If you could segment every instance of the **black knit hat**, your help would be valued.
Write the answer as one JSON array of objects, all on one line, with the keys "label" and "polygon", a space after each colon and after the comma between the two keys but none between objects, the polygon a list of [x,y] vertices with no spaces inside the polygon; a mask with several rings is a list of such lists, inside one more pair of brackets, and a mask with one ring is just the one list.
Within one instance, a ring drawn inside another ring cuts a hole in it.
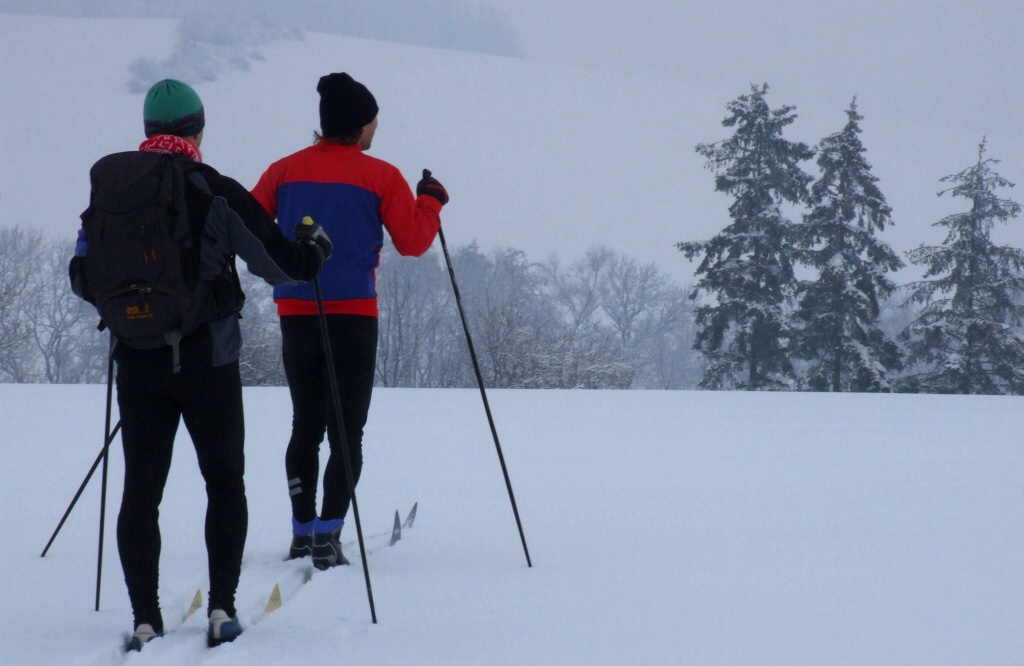
[{"label": "black knit hat", "polygon": [[321,128],[325,138],[349,137],[359,133],[360,129],[374,120],[378,113],[378,107],[374,97],[364,85],[356,81],[346,73],[331,73],[320,78],[317,88],[320,98],[319,108]]}]

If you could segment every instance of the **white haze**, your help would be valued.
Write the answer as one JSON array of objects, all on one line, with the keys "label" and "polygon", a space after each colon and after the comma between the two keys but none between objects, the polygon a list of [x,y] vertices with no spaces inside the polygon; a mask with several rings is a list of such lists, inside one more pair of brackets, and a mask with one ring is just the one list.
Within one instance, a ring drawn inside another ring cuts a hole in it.
[{"label": "white haze", "polygon": [[[936,197],[943,177],[972,165],[983,136],[1000,172],[1012,181],[1024,179],[1024,110],[1014,68],[1024,57],[1011,27],[1022,23],[1018,5],[987,2],[971,12],[947,7],[929,13],[912,4],[901,10],[862,5],[846,14],[833,4],[788,2],[754,12],[741,3],[709,5],[647,2],[628,12],[603,2],[569,16],[576,3],[558,4],[543,10],[530,2],[502,8],[523,43],[526,58],[499,57],[306,32],[303,41],[278,41],[262,46],[247,70],[227,70],[196,86],[206,105],[209,125],[203,149],[209,163],[251,187],[268,163],[307,144],[318,124],[315,82],[324,72],[346,70],[367,83],[381,104],[381,129],[372,152],[397,164],[412,182],[424,166],[432,169],[453,194],[444,218],[450,242],[523,249],[536,262],[554,253],[569,263],[595,245],[607,245],[644,263],[651,262],[683,284],[691,281],[693,268],[673,246],[678,241],[708,238],[728,224],[728,197],[713,192],[713,177],[693,149],[696,144],[725,138],[725,105],[754,83],[769,82],[771,105],[796,104],[799,116],[787,136],[812,143],[842,127],[850,100],[857,95],[868,158],[894,211],[895,226],[882,236],[899,252],[944,239],[932,223],[964,208],[966,202]],[[143,56],[159,63],[170,58],[177,42],[177,23],[171,20],[55,19],[0,14],[0,54],[7,65],[0,72],[5,93],[0,130],[0,223],[44,228],[48,236],[71,238],[88,197],[87,169],[97,157],[136,146],[141,134],[141,96],[128,93],[129,66]],[[1024,244],[1020,220],[996,229],[996,239],[1019,247]],[[912,266],[898,282],[917,276]]]}]

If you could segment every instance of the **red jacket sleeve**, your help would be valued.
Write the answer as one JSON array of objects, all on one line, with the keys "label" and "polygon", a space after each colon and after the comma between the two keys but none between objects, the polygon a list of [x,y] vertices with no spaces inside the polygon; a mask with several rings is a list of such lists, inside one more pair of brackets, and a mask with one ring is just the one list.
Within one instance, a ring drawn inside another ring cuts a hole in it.
[{"label": "red jacket sleeve", "polygon": [[383,225],[387,230],[398,253],[404,256],[421,256],[429,249],[440,228],[440,219],[441,203],[433,197],[426,195],[415,197],[410,187],[398,170],[394,169],[387,180],[382,197],[380,208],[380,214]]}]

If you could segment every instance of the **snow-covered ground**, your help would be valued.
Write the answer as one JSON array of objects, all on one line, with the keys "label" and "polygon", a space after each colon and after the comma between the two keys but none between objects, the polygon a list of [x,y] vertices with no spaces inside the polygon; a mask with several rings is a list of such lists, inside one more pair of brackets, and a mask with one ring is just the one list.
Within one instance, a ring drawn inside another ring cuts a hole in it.
[{"label": "snow-covered ground", "polygon": [[[249,532],[238,605],[246,631],[237,642],[206,651],[201,613],[189,618],[178,633],[126,658],[116,648],[132,620],[113,541],[122,470],[119,447],[111,450],[101,612],[93,611],[101,478],[96,475],[45,558],[39,554],[102,446],[105,386],[1,385],[0,390],[0,589],[3,593],[0,664],[294,664],[325,660],[354,664],[713,664],[1017,665],[1024,662],[1024,417],[1019,398],[690,392],[488,391],[534,566],[528,569],[478,391],[377,389],[366,437],[366,466],[358,497],[367,545],[379,546],[395,515],[420,502],[417,520],[395,547],[379,549],[367,557],[379,623],[372,623],[356,547],[347,548],[356,565],[316,574],[302,587],[302,563],[281,563],[289,540],[289,508],[282,458],[291,419],[286,388],[246,389]],[[189,439],[179,437],[163,507],[162,602],[168,625],[180,620],[197,589],[207,590],[202,527],[205,498]],[[285,597],[281,609],[260,617],[275,582]],[[356,538],[351,519],[343,539]]]}]

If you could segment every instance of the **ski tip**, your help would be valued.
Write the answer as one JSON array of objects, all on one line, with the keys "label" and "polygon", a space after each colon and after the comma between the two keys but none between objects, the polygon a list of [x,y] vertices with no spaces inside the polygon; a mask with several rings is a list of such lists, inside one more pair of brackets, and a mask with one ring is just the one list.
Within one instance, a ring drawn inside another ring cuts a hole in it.
[{"label": "ski tip", "polygon": [[396,509],[391,538],[388,546],[392,546],[400,540],[401,540],[402,525],[399,513]]},{"label": "ski tip", "polygon": [[270,613],[280,608],[283,603],[280,588],[278,583],[276,582],[266,605],[265,613]]},{"label": "ski tip", "polygon": [[203,605],[201,590],[197,590],[190,605],[185,614],[183,621],[189,617],[198,610],[202,609]]},{"label": "ski tip", "polygon": [[415,519],[417,511],[418,505],[418,500],[413,506],[402,525],[405,528],[411,528]]}]

